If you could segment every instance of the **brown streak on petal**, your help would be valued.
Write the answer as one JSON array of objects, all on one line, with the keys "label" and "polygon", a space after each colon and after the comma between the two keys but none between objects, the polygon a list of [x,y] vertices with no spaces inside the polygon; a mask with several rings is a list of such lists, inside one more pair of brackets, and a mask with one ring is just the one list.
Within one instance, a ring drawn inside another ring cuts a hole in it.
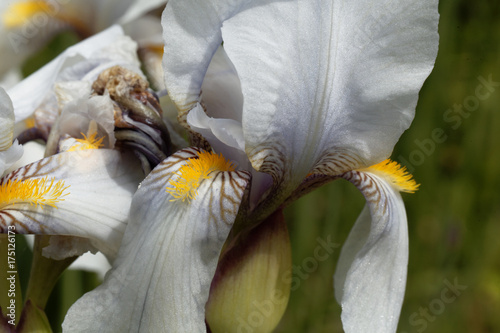
[{"label": "brown streak on petal", "polygon": [[368,202],[378,209],[379,204],[384,204],[383,213],[385,214],[387,208],[384,201],[382,203],[382,194],[384,189],[379,186],[377,181],[373,179],[373,176],[369,174],[364,172],[355,171],[351,171],[342,175],[342,177],[349,181],[359,189],[365,197],[366,201]]},{"label": "brown streak on petal", "polygon": [[327,175],[337,176],[348,171],[357,169],[366,165],[362,160],[352,152],[342,148],[337,148],[333,147],[333,148],[328,149],[326,153],[322,155],[320,160],[316,164],[311,173],[317,174],[315,173]]}]

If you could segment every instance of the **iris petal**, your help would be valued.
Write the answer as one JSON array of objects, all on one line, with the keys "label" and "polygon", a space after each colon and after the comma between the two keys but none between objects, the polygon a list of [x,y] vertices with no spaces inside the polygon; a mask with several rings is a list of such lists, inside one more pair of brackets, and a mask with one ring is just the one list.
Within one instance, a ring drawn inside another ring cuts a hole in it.
[{"label": "iris petal", "polygon": [[116,255],[127,221],[127,212],[134,193],[142,177],[139,166],[130,155],[122,155],[117,151],[104,149],[60,153],[25,166],[10,173],[3,177],[0,182],[33,180],[48,177],[56,182],[61,180],[67,188],[62,201],[57,202],[56,207],[33,205],[28,202],[7,206],[0,211],[0,231],[6,233],[8,226],[15,225],[17,233],[26,234],[62,235],[88,238],[95,247],[112,258]]},{"label": "iris petal", "polygon": [[234,171],[216,172],[199,184],[197,196],[189,201],[170,201],[173,197],[165,191],[172,177],[176,176],[178,170],[192,158],[197,158],[199,150],[191,148],[177,152],[160,164],[148,175],[135,195],[130,212],[130,219],[118,258],[103,284],[95,290],[85,295],[70,309],[63,325],[64,330],[72,332],[117,332],[121,331],[144,332],[158,332],[166,330],[174,332],[205,332],[205,306],[221,249],[232,226],[250,176],[245,172]]},{"label": "iris petal", "polygon": [[336,299],[342,306],[342,321],[345,332],[396,332],[405,290],[408,259],[408,237],[406,213],[402,199],[398,191],[378,175],[368,172],[351,171],[342,176],[353,183],[363,194],[368,202],[350,233],[342,249],[334,278]]}]

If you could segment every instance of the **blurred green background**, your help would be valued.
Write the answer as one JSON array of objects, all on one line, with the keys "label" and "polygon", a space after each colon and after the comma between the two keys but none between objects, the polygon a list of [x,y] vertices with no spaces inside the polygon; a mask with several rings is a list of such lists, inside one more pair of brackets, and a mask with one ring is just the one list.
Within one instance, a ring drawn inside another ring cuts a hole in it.
[{"label": "blurred green background", "polygon": [[[482,84],[478,77],[500,83],[500,5],[498,0],[461,1],[445,0],[440,2],[440,49],[434,70],[422,89],[414,122],[396,146],[392,159],[406,165],[421,185],[420,190],[414,194],[403,194],[408,214],[410,249],[407,289],[399,326],[398,333],[427,332],[500,332],[500,156],[495,146],[500,143],[500,117],[497,107],[500,103],[500,85],[491,85],[489,97],[476,98],[476,89]],[[300,199],[286,210],[292,242],[294,265],[300,266],[311,255],[318,244],[317,239],[330,237],[334,243],[343,244],[364,203],[364,198],[349,182],[338,180]],[[339,252],[338,248],[327,261],[319,262],[318,268],[309,274],[292,293],[287,311],[277,332],[342,332],[339,307],[334,299],[332,278]],[[94,273],[67,271],[57,285],[47,307],[47,313],[57,332],[67,309],[82,293],[94,287],[99,281]],[[30,72],[61,51],[61,46],[74,43],[72,35],[63,35],[56,38],[49,48],[31,59],[25,67],[25,73]],[[21,282],[25,284],[29,269],[30,250],[22,248],[22,238],[18,239],[18,257],[25,258],[20,262]],[[442,299],[442,293],[449,283],[462,286],[453,301]],[[461,105],[463,113],[455,111]]]}]

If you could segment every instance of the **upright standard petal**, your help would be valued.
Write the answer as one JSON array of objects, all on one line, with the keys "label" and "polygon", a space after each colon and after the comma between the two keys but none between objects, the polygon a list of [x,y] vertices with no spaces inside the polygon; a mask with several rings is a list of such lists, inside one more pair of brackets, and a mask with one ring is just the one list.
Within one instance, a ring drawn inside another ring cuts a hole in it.
[{"label": "upright standard petal", "polygon": [[[191,148],[177,152],[156,167],[143,182],[134,197],[130,211],[130,219],[118,257],[103,284],[77,301],[69,311],[63,324],[63,329],[67,332],[205,332],[205,306],[221,249],[232,226],[249,180],[247,172],[229,171],[228,164],[217,158],[208,156],[199,150]],[[214,168],[203,177],[196,179],[197,172],[205,167]],[[181,196],[182,191],[190,191],[194,195]],[[175,192],[172,188],[177,186],[179,191]]]},{"label": "upright standard petal", "polygon": [[313,168],[328,165],[316,171],[333,175],[374,164],[388,157],[396,141],[412,120],[419,90],[432,68],[437,51],[437,0],[414,1],[406,0],[394,4],[364,0],[350,1],[198,1],[174,1],[169,1],[163,16],[165,47],[164,64],[167,89],[183,114],[193,107],[198,99],[201,84],[211,58],[223,40],[225,49],[239,76],[244,99],[242,122],[247,154],[255,169],[272,174],[277,181],[288,184],[288,191],[296,187]]},{"label": "upright standard petal", "polygon": [[87,150],[61,153],[25,166],[8,174],[0,180],[0,231],[5,233],[9,226],[15,226],[16,233],[76,236],[88,239],[93,246],[112,258],[116,255],[127,221],[127,214],[133,195],[143,175],[137,162],[129,155],[122,155],[119,151],[104,149]]},{"label": "upright standard petal", "polygon": [[181,116],[184,118],[198,100],[205,74],[213,56],[222,42],[222,38],[220,29],[224,20],[234,15],[243,4],[252,1],[244,0],[209,1],[191,0],[184,0],[180,1],[169,1],[163,13],[162,20],[165,49],[163,61],[166,85],[170,96],[181,111]]},{"label": "upright standard petal", "polygon": [[[366,332],[396,332],[405,290],[408,259],[408,236],[406,212],[399,191],[413,192],[419,186],[393,162],[384,162],[372,168],[345,173],[342,177],[353,183],[365,196],[367,204],[350,233],[342,249],[334,278],[336,299],[342,306],[342,320],[344,329],[347,333]],[[388,168],[393,174],[387,173]]]},{"label": "upright standard petal", "polygon": [[[338,174],[354,168],[372,165],[388,157],[403,131],[408,128],[413,117],[419,90],[433,67],[438,45],[437,25],[438,21],[437,0],[416,1],[406,0],[391,4],[366,0],[346,1],[269,1],[261,0],[240,9],[239,13],[225,22],[222,27],[224,46],[240,77],[244,99],[243,124],[247,154],[256,170],[274,169],[278,165],[284,174],[305,175],[316,165],[334,161],[338,164],[331,163],[329,174]],[[352,162],[342,156],[346,153],[355,158]]]}]

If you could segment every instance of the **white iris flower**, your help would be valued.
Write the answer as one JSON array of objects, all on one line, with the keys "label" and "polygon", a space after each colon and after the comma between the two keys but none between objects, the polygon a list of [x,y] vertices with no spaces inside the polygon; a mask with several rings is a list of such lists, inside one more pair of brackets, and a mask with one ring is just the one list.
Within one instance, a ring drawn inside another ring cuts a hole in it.
[{"label": "white iris flower", "polygon": [[345,332],[395,332],[405,291],[408,250],[407,219],[400,192],[413,192],[419,187],[398,163],[387,160],[400,136],[409,126],[413,118],[419,90],[433,67],[438,45],[437,25],[438,21],[437,1],[374,2],[365,0],[349,1],[250,1],[170,0],[163,14],[165,47],[164,64],[166,88],[178,108],[181,123],[206,139],[215,151],[233,162],[221,162],[222,157],[191,148],[177,152],[157,167],[145,180],[133,199],[129,224],[117,259],[103,285],[83,297],[70,309],[63,326],[66,331],[205,332],[205,305],[222,246],[235,220],[251,225],[264,221],[285,204],[322,184],[337,178],[348,179],[364,194],[367,203],[343,247],[334,280],[336,297],[342,307],[342,320]]}]

